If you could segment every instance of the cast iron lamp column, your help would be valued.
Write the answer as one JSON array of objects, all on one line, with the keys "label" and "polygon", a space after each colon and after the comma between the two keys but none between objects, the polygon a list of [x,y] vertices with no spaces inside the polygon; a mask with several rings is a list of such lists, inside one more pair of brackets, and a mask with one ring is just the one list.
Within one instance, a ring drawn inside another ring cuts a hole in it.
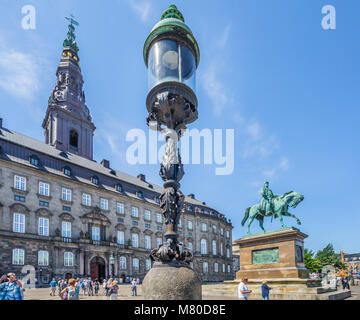
[{"label": "cast iron lamp column", "polygon": [[[146,99],[146,106],[148,111],[147,124],[152,128],[165,133],[166,146],[159,174],[164,182],[164,190],[160,197],[160,206],[165,219],[166,230],[165,235],[165,242],[158,248],[153,249],[150,254],[151,260],[155,262],[152,269],[162,267],[162,277],[174,278],[174,282],[178,281],[175,268],[182,268],[186,275],[182,285],[188,286],[191,292],[183,293],[176,292],[177,288],[170,283],[161,285],[160,273],[149,271],[143,282],[144,293],[145,299],[201,299],[201,284],[194,271],[188,265],[194,258],[189,248],[180,249],[177,231],[177,225],[183,208],[184,196],[180,190],[180,181],[184,175],[184,171],[178,148],[178,142],[187,125],[195,121],[198,117],[197,107],[198,103],[195,91],[195,76],[200,57],[199,47],[190,29],[184,22],[184,17],[175,5],[172,5],[163,13],[161,19],[153,28],[145,42],[143,52],[145,63],[148,69],[149,92]],[[149,283],[154,280],[152,285]]]}]

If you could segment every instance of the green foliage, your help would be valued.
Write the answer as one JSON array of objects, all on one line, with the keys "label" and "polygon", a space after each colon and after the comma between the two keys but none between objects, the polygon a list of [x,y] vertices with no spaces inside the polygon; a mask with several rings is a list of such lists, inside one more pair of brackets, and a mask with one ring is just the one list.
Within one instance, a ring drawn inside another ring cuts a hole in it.
[{"label": "green foliage", "polygon": [[306,268],[312,273],[321,271],[321,264],[318,259],[314,258],[314,253],[312,250],[304,249],[304,263]]},{"label": "green foliage", "polygon": [[319,260],[322,266],[329,265],[334,265],[337,259],[333,246],[330,242],[323,250],[319,250],[316,255],[315,258]]}]

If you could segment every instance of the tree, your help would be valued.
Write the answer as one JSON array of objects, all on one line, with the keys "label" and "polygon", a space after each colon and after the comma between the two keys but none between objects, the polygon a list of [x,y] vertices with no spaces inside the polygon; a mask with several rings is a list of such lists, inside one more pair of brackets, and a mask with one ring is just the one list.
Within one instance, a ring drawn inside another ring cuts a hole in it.
[{"label": "tree", "polygon": [[345,266],[337,256],[335,253],[333,246],[330,242],[323,250],[319,250],[314,258],[318,259],[319,263],[321,264],[321,268],[326,265],[331,265],[338,269],[343,269]]},{"label": "tree", "polygon": [[304,262],[305,266],[311,273],[320,271],[322,266],[318,259],[314,258],[314,252],[311,250],[305,249],[304,252]]}]

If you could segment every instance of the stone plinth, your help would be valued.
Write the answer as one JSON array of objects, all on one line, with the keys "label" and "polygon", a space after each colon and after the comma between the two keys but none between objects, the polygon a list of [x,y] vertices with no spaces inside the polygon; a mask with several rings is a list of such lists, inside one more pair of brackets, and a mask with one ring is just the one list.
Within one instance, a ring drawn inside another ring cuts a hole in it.
[{"label": "stone plinth", "polygon": [[201,281],[197,274],[185,263],[178,263],[174,262],[168,263],[155,262],[152,268],[146,275],[142,284],[144,299],[149,300],[202,300],[202,294]]},{"label": "stone plinth", "polygon": [[240,269],[236,274],[236,279],[248,278],[249,280],[260,279],[309,279],[309,271],[305,268],[303,259],[304,255],[304,239],[308,236],[295,228],[290,228],[261,234],[244,237],[233,242],[239,246],[240,250]]}]

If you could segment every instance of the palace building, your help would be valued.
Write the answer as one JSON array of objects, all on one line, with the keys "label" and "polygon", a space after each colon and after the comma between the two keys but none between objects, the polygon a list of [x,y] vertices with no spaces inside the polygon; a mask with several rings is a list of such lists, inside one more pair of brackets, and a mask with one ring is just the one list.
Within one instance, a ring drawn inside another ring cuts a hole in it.
[{"label": "palace building", "polygon": [[[127,281],[132,277],[143,278],[151,267],[150,250],[160,245],[164,239],[164,220],[159,207],[159,197],[163,188],[148,181],[142,173],[135,177],[112,168],[109,161],[104,159],[99,163],[93,159],[93,136],[96,129],[86,103],[77,47],[71,24],[68,35],[64,43],[60,62],[56,72],[56,83],[48,102],[48,106],[42,125],[44,132],[44,142],[33,139],[6,127],[0,118],[0,274],[14,271],[19,279],[37,278],[39,287],[47,285],[52,277],[89,277],[102,279],[112,276]],[[223,214],[210,207],[191,194],[185,197],[185,204],[178,227],[179,241],[192,250],[195,258],[192,266],[204,281],[219,281],[234,279],[232,255],[232,223]]]}]

